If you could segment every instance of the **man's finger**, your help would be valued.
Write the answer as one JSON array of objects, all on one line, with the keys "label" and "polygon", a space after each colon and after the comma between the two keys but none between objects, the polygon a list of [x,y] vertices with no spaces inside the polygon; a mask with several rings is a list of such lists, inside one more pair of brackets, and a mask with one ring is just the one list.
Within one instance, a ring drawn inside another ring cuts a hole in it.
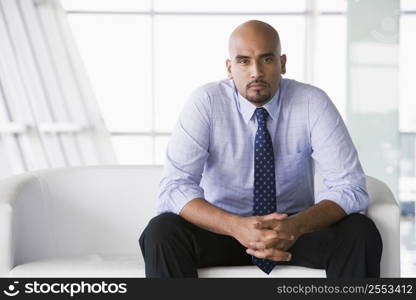
[{"label": "man's finger", "polygon": [[267,247],[266,243],[262,242],[249,242],[249,245],[251,249],[258,250],[263,250]]},{"label": "man's finger", "polygon": [[284,219],[289,215],[275,212],[270,214],[262,216],[261,215],[261,219],[264,220],[282,220]]},{"label": "man's finger", "polygon": [[255,228],[261,229],[268,228],[272,229],[277,223],[277,221],[283,220],[283,219],[287,218],[288,215],[286,214],[281,214],[276,212],[268,215],[260,216],[257,218],[257,222],[254,224]]},{"label": "man's finger", "polygon": [[277,221],[279,220],[271,219],[269,220],[261,220],[257,223],[255,224],[255,228],[258,229],[270,229],[274,228],[277,224]]},{"label": "man's finger", "polygon": [[249,248],[247,250],[246,248],[246,253],[262,259],[267,259],[275,261],[290,261],[291,259],[291,254],[288,252],[280,250],[274,249],[256,250]]},{"label": "man's finger", "polygon": [[271,238],[266,239],[262,241],[255,241],[249,242],[249,246],[254,249],[264,249],[273,247],[280,240],[294,241],[294,235],[280,232],[276,234]]},{"label": "man's finger", "polygon": [[267,220],[259,221],[255,226],[256,229],[271,229],[276,230],[276,225],[277,227],[280,221],[281,220],[272,219],[271,220]]}]

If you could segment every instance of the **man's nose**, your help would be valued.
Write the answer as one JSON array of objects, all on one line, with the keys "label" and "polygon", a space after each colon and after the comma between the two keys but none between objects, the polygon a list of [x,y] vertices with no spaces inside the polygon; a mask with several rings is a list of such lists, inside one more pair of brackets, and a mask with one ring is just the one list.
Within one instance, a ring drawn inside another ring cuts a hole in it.
[{"label": "man's nose", "polygon": [[251,71],[251,77],[254,78],[259,78],[263,76],[263,72],[261,64],[257,63],[259,62],[254,62],[256,63],[253,63]]}]

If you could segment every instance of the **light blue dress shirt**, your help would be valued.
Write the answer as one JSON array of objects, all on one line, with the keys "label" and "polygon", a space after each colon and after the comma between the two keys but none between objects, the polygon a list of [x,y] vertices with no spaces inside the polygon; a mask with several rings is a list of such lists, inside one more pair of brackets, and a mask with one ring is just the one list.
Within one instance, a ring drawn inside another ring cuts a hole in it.
[{"label": "light blue dress shirt", "polygon": [[[257,124],[254,112],[256,107],[239,94],[233,81],[228,79],[207,84],[194,91],[183,108],[168,145],[166,153],[166,158],[157,206],[157,213],[172,212],[178,214],[187,203],[196,198],[203,198],[225,211],[242,216],[251,216],[253,207],[254,161],[254,143]],[[278,90],[271,100],[263,106],[268,112],[267,128],[271,136],[274,151],[276,184],[276,203],[277,211],[283,213],[295,213],[306,209],[314,204],[326,199],[335,202],[348,214],[365,210],[369,202],[364,174],[355,149],[346,127],[339,113],[325,92],[313,86],[288,79],[282,79]],[[327,187],[314,198],[314,169],[320,173]]]}]

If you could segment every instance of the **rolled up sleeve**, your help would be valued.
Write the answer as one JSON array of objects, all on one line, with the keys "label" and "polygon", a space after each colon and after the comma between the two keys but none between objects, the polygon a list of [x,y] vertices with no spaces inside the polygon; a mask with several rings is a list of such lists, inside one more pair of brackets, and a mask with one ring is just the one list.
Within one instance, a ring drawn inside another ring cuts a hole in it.
[{"label": "rolled up sleeve", "polygon": [[209,98],[204,92],[196,90],[190,97],[182,110],[167,147],[165,162],[162,178],[160,182],[160,189],[157,206],[157,214],[168,212],[179,214],[182,208],[190,201],[196,198],[204,198],[204,190],[199,186],[202,176],[204,166],[209,154],[208,149],[209,149],[211,125],[211,112]]},{"label": "rolled up sleeve", "polygon": [[316,93],[311,96],[309,104],[309,120],[312,155],[316,169],[322,177],[326,188],[318,194],[315,203],[318,203],[323,200],[330,200],[336,203],[348,214],[363,211],[367,209],[369,201],[368,194],[366,190],[366,179],[356,150],[343,120],[333,103],[325,93],[318,89]]}]

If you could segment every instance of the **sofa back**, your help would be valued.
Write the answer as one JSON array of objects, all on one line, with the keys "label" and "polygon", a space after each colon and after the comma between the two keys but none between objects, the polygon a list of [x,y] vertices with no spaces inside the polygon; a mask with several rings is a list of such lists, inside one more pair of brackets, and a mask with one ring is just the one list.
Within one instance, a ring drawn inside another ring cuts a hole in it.
[{"label": "sofa back", "polygon": [[15,264],[52,257],[67,257],[92,254],[109,255],[107,256],[124,254],[141,256],[138,241],[140,235],[147,223],[155,214],[155,205],[158,194],[158,186],[163,168],[159,166],[94,166],[92,167],[78,167],[30,172],[18,189],[16,199],[13,204],[13,220]]},{"label": "sofa back", "polygon": [[[13,231],[14,263],[18,264],[53,257],[70,257],[95,254],[104,256],[121,255],[136,255],[141,257],[138,241],[140,235],[150,219],[155,215],[159,184],[162,174],[162,166],[98,166],[52,169],[30,172],[7,179],[0,184],[0,194],[11,198]],[[373,178],[367,177],[369,193],[378,202],[390,199],[392,195],[384,184]],[[323,188],[322,179],[315,175],[315,195]]]}]

